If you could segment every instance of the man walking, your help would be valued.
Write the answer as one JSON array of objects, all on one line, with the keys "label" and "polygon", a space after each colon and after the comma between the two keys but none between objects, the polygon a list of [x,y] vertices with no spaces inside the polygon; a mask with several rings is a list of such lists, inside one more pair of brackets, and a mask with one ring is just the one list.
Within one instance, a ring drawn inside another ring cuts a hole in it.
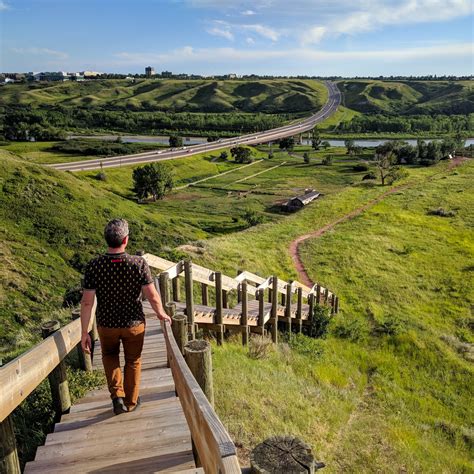
[{"label": "man walking", "polygon": [[[95,297],[97,297],[96,317],[102,352],[102,360],[113,405],[113,410],[116,415],[134,410],[140,405],[139,390],[141,371],[141,356],[145,332],[145,319],[140,296],[142,291],[160,320],[171,321],[170,317],[164,311],[160,297],[155,288],[148,264],[142,257],[129,255],[125,251],[128,241],[129,230],[127,221],[123,219],[114,219],[107,224],[104,231],[104,236],[108,246],[108,252],[89,261],[85,273],[83,295],[81,303],[81,323],[82,331],[81,344],[84,351],[90,354],[91,342],[88,329]],[[121,341],[124,351],[125,365],[123,378],[119,359]]]}]

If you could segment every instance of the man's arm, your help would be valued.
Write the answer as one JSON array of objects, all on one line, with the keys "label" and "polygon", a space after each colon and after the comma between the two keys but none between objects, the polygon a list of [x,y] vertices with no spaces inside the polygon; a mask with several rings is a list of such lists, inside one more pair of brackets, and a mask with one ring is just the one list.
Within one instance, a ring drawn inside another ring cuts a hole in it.
[{"label": "man's arm", "polygon": [[80,316],[81,322],[81,344],[83,351],[89,354],[91,351],[91,341],[88,330],[92,314],[92,309],[94,304],[95,294],[95,290],[84,290],[81,302],[81,312]]},{"label": "man's arm", "polygon": [[153,309],[157,315],[160,320],[168,321],[171,325],[172,321],[171,318],[165,313],[162,303],[161,298],[156,289],[153,283],[151,283],[146,285],[142,286],[142,290],[146,298],[150,303]]}]

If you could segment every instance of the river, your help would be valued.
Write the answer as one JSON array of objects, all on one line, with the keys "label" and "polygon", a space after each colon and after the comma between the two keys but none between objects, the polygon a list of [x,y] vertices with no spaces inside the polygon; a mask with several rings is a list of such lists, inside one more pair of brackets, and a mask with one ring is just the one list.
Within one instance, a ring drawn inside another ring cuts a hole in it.
[{"label": "river", "polygon": [[[150,136],[128,135],[123,135],[121,138],[123,143],[154,143],[168,145],[169,141],[169,136]],[[354,144],[357,146],[370,148],[379,146],[379,145],[388,141],[396,141],[400,139],[354,139]],[[207,143],[207,137],[183,137],[183,145],[194,145]],[[110,135],[90,136],[83,136],[71,135],[68,139],[79,138],[92,138],[104,140],[113,141],[117,139],[117,136]],[[328,139],[329,144],[333,147],[344,147],[344,140]],[[474,138],[467,138],[464,146],[474,145]],[[402,140],[412,145],[416,145],[418,139],[408,139]],[[311,145],[311,140],[303,139],[302,144],[307,145]],[[434,139],[423,139],[428,143]]]}]

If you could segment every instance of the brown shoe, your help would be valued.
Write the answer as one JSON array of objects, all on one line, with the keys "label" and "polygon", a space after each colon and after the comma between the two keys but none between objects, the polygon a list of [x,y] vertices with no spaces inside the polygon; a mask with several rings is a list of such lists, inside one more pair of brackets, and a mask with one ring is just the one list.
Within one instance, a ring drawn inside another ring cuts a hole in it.
[{"label": "brown shoe", "polygon": [[133,412],[137,410],[141,405],[141,399],[139,396],[137,399],[136,405],[131,409],[129,407],[128,411],[130,412]]}]

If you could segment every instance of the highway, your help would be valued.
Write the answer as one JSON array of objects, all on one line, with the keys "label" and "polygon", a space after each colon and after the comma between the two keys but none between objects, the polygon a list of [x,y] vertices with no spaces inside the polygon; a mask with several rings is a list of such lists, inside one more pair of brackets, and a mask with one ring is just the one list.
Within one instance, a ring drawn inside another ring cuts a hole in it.
[{"label": "highway", "polygon": [[166,150],[154,150],[136,154],[97,159],[46,165],[57,170],[70,171],[84,171],[118,167],[152,162],[169,160],[191,156],[201,153],[214,151],[239,145],[253,145],[265,143],[296,135],[313,129],[315,125],[323,121],[335,112],[341,101],[341,95],[335,83],[328,81],[324,81],[328,91],[328,99],[323,108],[313,115],[305,119],[292,124],[261,132],[235,137],[217,140],[218,141]]}]

